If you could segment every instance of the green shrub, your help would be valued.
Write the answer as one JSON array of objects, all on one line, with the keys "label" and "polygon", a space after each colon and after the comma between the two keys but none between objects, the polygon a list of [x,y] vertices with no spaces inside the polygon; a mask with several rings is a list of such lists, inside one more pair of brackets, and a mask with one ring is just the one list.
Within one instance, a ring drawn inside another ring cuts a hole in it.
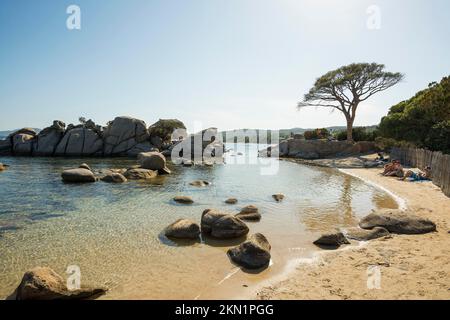
[{"label": "green shrub", "polygon": [[307,131],[304,132],[304,136],[306,140],[310,140],[325,139],[329,137],[330,136],[330,132],[325,128],[320,128],[322,129],[318,129]]}]

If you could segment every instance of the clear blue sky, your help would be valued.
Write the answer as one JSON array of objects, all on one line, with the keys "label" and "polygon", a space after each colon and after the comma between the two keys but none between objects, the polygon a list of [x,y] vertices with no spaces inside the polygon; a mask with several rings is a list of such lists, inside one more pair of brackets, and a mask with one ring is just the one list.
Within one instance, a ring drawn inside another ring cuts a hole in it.
[{"label": "clear blue sky", "polygon": [[[346,124],[341,114],[312,108],[296,112],[296,103],[310,87],[317,77],[330,70],[352,62],[376,62],[386,64],[388,70],[406,73],[404,82],[376,96],[360,107],[356,125],[376,124],[392,105],[411,96],[432,81],[438,81],[450,72],[450,2],[446,0],[421,1],[409,0],[306,0],[60,0],[0,0],[0,129],[5,130],[26,126],[45,127],[55,118],[75,123],[80,115],[102,124],[118,115],[129,115],[144,119],[149,125],[160,118],[179,118],[191,129],[196,121],[201,121],[204,127],[214,126],[224,129],[247,127],[258,128],[318,127]],[[66,27],[66,9],[71,3],[81,7],[81,30],[69,31]],[[368,6],[374,4],[381,8],[381,30],[369,30],[366,26]]]}]

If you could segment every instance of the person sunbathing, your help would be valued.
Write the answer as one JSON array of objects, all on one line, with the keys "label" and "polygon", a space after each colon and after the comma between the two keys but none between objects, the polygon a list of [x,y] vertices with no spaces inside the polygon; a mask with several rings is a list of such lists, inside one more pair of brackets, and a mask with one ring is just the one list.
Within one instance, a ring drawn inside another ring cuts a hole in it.
[{"label": "person sunbathing", "polygon": [[423,172],[421,171],[420,171],[417,173],[411,170],[408,170],[400,180],[405,180],[407,179],[412,182],[415,181],[421,181],[430,180],[431,178],[431,167],[427,166],[428,167],[425,167]]},{"label": "person sunbathing", "polygon": [[387,176],[392,176],[403,177],[404,175],[403,168],[399,160],[394,160],[390,163],[385,165],[384,168],[382,175]]}]

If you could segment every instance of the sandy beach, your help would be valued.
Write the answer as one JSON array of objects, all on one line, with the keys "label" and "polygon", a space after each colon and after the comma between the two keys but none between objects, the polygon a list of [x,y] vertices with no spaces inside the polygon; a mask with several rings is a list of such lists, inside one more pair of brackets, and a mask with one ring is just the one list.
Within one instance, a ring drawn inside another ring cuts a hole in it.
[{"label": "sandy beach", "polygon": [[[379,176],[380,169],[345,169],[344,172],[358,177],[370,183],[378,185],[404,201],[407,211],[429,219],[437,224],[437,232],[421,235],[395,235],[370,241],[361,246],[348,250],[328,251],[320,256],[314,263],[302,264],[298,266],[280,282],[266,286],[255,293],[257,299],[450,299],[450,198],[446,197],[432,182],[406,182],[391,178]],[[367,289],[367,268],[374,265],[381,268],[381,289]]]}]

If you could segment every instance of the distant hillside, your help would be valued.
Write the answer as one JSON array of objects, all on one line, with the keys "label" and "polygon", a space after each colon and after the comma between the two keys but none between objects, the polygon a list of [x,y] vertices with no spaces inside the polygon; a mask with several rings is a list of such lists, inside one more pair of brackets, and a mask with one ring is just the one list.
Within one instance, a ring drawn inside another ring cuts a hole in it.
[{"label": "distant hillside", "polygon": [[[293,128],[289,129],[280,129],[279,132],[280,139],[285,139],[290,137],[292,132],[292,134],[302,134],[306,131],[312,130],[317,128]],[[346,126],[332,126],[330,127],[326,127],[327,130],[333,133],[333,132],[346,130]],[[226,135],[229,134],[233,135],[233,130],[227,130],[229,131],[225,131],[221,132],[225,139]],[[370,131],[375,129],[377,125],[372,125],[374,126],[369,126],[365,127]],[[258,132],[265,129],[235,129],[238,130],[255,130]],[[272,130],[267,130],[270,131],[274,131]]]}]

